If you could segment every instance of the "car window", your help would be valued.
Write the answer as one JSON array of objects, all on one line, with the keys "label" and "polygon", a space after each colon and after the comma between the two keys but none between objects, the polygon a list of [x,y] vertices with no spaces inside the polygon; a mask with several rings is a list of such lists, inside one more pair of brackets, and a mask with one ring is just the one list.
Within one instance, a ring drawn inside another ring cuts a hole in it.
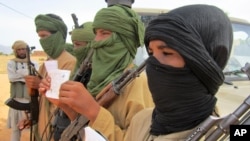
[{"label": "car window", "polygon": [[242,73],[241,68],[244,67],[247,62],[250,62],[250,24],[248,24],[237,22],[232,22],[232,25],[234,34],[233,47],[231,53],[230,58],[224,70],[224,73],[227,79],[236,80],[243,80],[247,79],[247,75],[244,73]]}]

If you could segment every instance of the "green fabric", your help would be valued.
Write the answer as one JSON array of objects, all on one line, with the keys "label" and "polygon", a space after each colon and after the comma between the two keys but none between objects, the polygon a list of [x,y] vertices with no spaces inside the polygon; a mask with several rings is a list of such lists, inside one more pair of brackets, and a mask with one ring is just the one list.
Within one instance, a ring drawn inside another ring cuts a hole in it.
[{"label": "green fabric", "polygon": [[57,33],[52,34],[46,38],[40,39],[40,43],[42,47],[48,56],[49,56],[54,59],[56,59],[61,54],[65,47],[65,40],[63,38],[62,34],[59,32],[55,32]]},{"label": "green fabric", "polygon": [[64,47],[66,51],[70,53],[70,54],[74,56],[75,55],[74,52],[74,48],[73,44],[69,43],[66,43],[65,45],[64,43]]},{"label": "green fabric", "polygon": [[83,24],[79,27],[81,28],[78,28],[74,29],[71,33],[71,40],[74,41],[84,41],[88,42],[93,40],[95,37],[95,35],[93,31],[92,22],[87,22]]},{"label": "green fabric", "polygon": [[94,29],[100,28],[112,31],[117,33],[118,35],[124,43],[133,57],[135,56],[136,52],[136,48],[142,46],[144,41],[144,36],[145,28],[142,22],[136,12],[135,12],[131,9],[125,6],[117,5],[111,7],[100,9],[102,10],[98,11],[94,19],[93,26]]},{"label": "green fabric", "polygon": [[36,31],[44,30],[52,32],[55,32],[48,37],[43,39],[40,39],[40,43],[47,55],[54,59],[55,59],[61,54],[65,47],[65,42],[67,35],[67,27],[64,22],[46,15],[39,14],[35,19]]},{"label": "green fabric", "polygon": [[113,32],[111,36],[108,39],[100,41],[93,41],[92,45],[90,46],[94,48],[94,51],[92,59],[92,74],[89,82],[87,86],[88,89],[93,96],[97,95],[103,88],[113,80],[119,77],[128,66],[130,64],[131,64],[134,58],[131,55],[125,45],[117,34]]},{"label": "green fabric", "polygon": [[11,82],[10,85],[10,89],[11,97],[16,98],[23,98],[30,99],[30,97],[27,91],[27,90],[26,86],[24,82]]},{"label": "green fabric", "polygon": [[93,96],[97,95],[103,88],[113,80],[119,77],[128,66],[130,64],[131,64],[135,56],[138,47],[143,45],[144,31],[144,27],[138,16],[134,11],[129,8],[123,6],[117,5],[119,6],[114,6],[102,9],[98,11],[94,19],[93,26],[94,29],[100,28],[112,31],[111,37],[105,40],[99,41],[93,41],[91,47],[94,48],[94,53],[92,57],[92,74],[89,82],[87,86],[88,89]]},{"label": "green fabric", "polygon": [[73,50],[75,56],[77,60],[74,70],[74,72],[72,74],[70,79],[72,80],[72,79],[75,75],[75,74],[79,68],[81,64],[87,56],[90,49],[91,49],[90,45],[91,47],[91,43],[88,43],[86,46],[77,48],[78,49],[74,49],[74,52]]},{"label": "green fabric", "polygon": [[36,31],[38,32],[40,30],[55,31],[59,31],[62,35],[65,40],[66,40],[67,34],[67,27],[65,23],[64,22],[57,19],[53,18],[49,16],[40,14],[41,15],[38,15],[35,19]]}]

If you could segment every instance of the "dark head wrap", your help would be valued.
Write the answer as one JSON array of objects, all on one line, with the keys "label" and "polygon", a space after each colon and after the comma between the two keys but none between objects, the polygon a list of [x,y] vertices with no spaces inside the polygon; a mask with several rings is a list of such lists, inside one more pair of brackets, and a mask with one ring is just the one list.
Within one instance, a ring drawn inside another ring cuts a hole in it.
[{"label": "dark head wrap", "polygon": [[159,16],[154,21],[150,22],[145,34],[145,43],[146,47],[148,47],[150,40],[158,39],[163,41],[171,48],[179,52],[184,59],[186,64],[201,82],[205,85],[209,92],[213,95],[217,92],[219,87],[224,81],[224,76],[222,71],[226,64],[230,54],[232,45],[233,37],[231,23],[229,19],[223,11],[214,6],[204,5],[192,5],[190,6],[186,6],[173,10],[168,13],[163,14]]},{"label": "dark head wrap", "polygon": [[150,22],[146,30],[145,43],[146,47],[148,47],[151,40],[160,40],[165,42],[169,48],[176,50],[184,59],[186,66],[182,68],[178,68],[168,65],[160,63],[154,56],[150,56],[147,60],[147,64],[146,71],[148,79],[148,83],[155,105],[155,106],[152,116],[152,121],[150,133],[154,135],[163,135],[182,131],[194,128],[212,114],[217,100],[214,95],[218,90],[219,86],[223,83],[224,78],[222,70],[225,66],[230,54],[232,45],[233,34],[230,20],[223,11],[216,7],[207,5],[190,5],[175,9],[167,13],[160,15],[155,19]]}]

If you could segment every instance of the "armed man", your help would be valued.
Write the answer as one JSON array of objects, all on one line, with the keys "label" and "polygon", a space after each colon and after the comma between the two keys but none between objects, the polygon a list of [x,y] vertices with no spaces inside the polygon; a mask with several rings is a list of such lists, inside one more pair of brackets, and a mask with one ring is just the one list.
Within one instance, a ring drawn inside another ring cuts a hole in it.
[{"label": "armed man", "polygon": [[[118,79],[128,70],[138,68],[133,62],[137,49],[143,45],[144,29],[145,29],[138,15],[131,9],[132,1],[129,1],[131,5],[125,5],[119,4],[120,0],[116,3],[109,6],[98,11],[93,22],[93,29],[95,33],[95,40],[90,44],[94,51],[91,61],[92,70],[90,80],[85,88],[82,83],[73,81],[67,81],[62,84],[60,89],[59,98],[57,101],[51,101],[59,106],[70,118],[72,122],[68,128],[66,128],[61,137],[61,140],[70,140],[75,137],[80,137],[83,141],[85,138],[84,132],[86,126],[98,131],[100,133],[107,139],[110,141],[122,141],[130,124],[132,117],[138,112],[143,109],[154,106],[147,84],[147,77],[143,70],[138,78],[135,74],[135,79],[128,84],[117,95],[113,90],[113,81]],[[44,79],[40,84],[39,92],[43,95],[50,87],[50,79]],[[102,98],[108,97],[109,95],[115,95],[116,98],[108,103],[106,107],[97,102],[100,100],[98,94]],[[84,118],[80,118],[84,116],[87,120],[86,124],[82,124]],[[82,115],[79,118],[78,115]],[[83,128],[78,128],[79,126]]]},{"label": "armed man", "polygon": [[[79,27],[77,20],[76,14],[72,14],[73,22],[74,20],[75,27],[70,33],[72,42],[74,46],[73,53],[75,56],[77,60],[74,71],[71,76],[71,78],[75,81],[79,81],[83,83],[86,86],[91,74],[91,68],[88,69],[84,63],[84,61],[87,57],[90,52],[91,48],[90,47],[91,42],[94,38],[95,37],[94,33],[92,29],[92,22],[86,22],[82,24]],[[61,110],[59,110],[57,114],[55,115],[54,126],[53,124],[54,130],[54,140],[56,141],[60,140],[62,132],[63,132],[66,127],[70,124],[70,120],[66,114]],[[90,56],[89,58],[87,62],[90,62],[91,58]],[[85,71],[81,69],[86,69],[86,71]]]},{"label": "armed man", "polygon": [[[15,56],[16,57],[8,61],[7,68],[8,76],[10,83],[10,99],[8,100],[13,100],[21,104],[27,105],[30,101],[30,97],[27,91],[25,82],[24,77],[29,74],[28,73],[27,54],[26,49],[28,45],[27,44],[27,43],[21,40],[16,40],[12,46],[13,52]],[[8,115],[8,127],[12,129],[11,137],[11,141],[20,141],[21,133],[21,132],[23,128],[19,129],[17,125],[19,121],[20,121],[24,118],[27,118],[28,115],[22,110],[15,109],[14,105],[12,108],[10,107]],[[31,62],[33,63],[35,68],[38,68],[38,63],[34,61]],[[24,123],[22,124],[26,124],[28,123]],[[16,108],[20,108],[18,107],[16,107]]]},{"label": "armed man", "polygon": [[[58,69],[67,70],[73,71],[76,61],[75,57],[65,50],[67,45],[66,43],[67,31],[67,27],[66,25],[60,16],[53,14],[40,14],[36,16],[35,21],[36,31],[41,45],[48,57],[47,61],[52,60],[56,60],[58,64]],[[37,124],[34,127],[34,134],[35,140],[44,141],[51,140],[53,132],[52,130],[52,124],[54,116],[53,117],[56,107],[56,106],[49,102],[43,95],[39,95],[39,116]],[[29,89],[38,90],[39,84],[41,81],[41,77],[32,75],[27,75],[25,79],[26,84]],[[44,62],[40,67],[38,71],[44,79],[48,74]]]}]

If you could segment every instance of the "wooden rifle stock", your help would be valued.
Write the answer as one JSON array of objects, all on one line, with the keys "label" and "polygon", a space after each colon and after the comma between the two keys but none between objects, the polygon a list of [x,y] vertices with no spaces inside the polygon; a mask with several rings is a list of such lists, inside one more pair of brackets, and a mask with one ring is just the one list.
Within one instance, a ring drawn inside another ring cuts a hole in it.
[{"label": "wooden rifle stock", "polygon": [[99,104],[100,105],[106,108],[108,108],[117,97],[118,96],[122,93],[121,91],[132,81],[137,77],[139,76],[141,72],[145,69],[146,63],[146,61],[144,61],[138,68],[130,70],[125,71],[120,77],[112,81],[112,83],[105,88],[105,89],[100,92],[100,96],[99,94],[96,99]]}]

